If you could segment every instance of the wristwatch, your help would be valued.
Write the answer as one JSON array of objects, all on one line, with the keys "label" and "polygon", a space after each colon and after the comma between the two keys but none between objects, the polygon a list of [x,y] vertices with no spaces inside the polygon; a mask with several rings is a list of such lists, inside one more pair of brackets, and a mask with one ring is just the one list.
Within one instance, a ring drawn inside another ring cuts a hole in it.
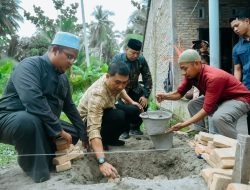
[{"label": "wristwatch", "polygon": [[99,165],[100,165],[106,162],[106,161],[105,157],[101,157],[97,159]]}]

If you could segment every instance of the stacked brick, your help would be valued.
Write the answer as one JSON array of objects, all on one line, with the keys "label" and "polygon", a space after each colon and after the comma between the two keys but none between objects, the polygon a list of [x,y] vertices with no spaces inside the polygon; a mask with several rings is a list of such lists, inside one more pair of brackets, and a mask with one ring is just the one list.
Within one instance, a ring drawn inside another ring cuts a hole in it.
[{"label": "stacked brick", "polygon": [[72,165],[71,164],[71,160],[72,160],[84,157],[83,156],[83,152],[80,147],[81,146],[76,145],[75,147],[73,144],[68,144],[67,141],[61,138],[57,139],[55,143],[56,143],[57,150],[55,153],[56,157],[53,160],[53,164],[56,165],[56,171],[59,172],[65,171],[71,169]]},{"label": "stacked brick", "polygon": [[210,190],[250,190],[250,185],[246,185],[242,184],[232,183],[233,168],[235,163],[235,157],[237,140],[233,139],[221,135],[215,134],[215,135],[203,132],[201,132],[195,136],[194,141],[190,142],[191,145],[194,149],[198,157],[202,157],[211,167],[211,168],[202,169],[201,174],[206,182]]}]

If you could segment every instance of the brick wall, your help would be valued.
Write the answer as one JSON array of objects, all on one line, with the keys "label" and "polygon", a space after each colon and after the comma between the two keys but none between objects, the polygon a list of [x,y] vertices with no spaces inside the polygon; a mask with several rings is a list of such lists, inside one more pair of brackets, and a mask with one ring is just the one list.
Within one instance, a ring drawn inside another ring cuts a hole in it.
[{"label": "brick wall", "polygon": [[[155,92],[163,91],[163,82],[166,78],[169,68],[169,64],[173,64],[173,35],[172,6],[171,4],[172,0],[151,0],[151,6],[148,19],[148,23],[146,33],[143,51],[146,58],[149,63],[150,69],[152,73],[154,83],[152,96],[155,96]],[[172,105],[165,105],[165,107],[169,107]]]}]

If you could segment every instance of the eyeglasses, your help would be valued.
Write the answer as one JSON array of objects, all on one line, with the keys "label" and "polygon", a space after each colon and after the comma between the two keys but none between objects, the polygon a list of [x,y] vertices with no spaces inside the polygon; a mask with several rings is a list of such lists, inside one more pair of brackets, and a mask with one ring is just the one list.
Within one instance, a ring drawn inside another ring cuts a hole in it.
[{"label": "eyeglasses", "polygon": [[69,61],[74,63],[75,62],[77,58],[73,55],[69,53],[64,50],[61,51],[66,55],[66,56]]}]

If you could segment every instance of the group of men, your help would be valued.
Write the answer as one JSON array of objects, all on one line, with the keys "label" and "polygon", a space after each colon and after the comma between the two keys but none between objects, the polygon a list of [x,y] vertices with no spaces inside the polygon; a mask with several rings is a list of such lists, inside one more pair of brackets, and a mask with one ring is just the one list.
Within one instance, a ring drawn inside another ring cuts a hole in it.
[{"label": "group of men", "polygon": [[199,91],[201,95],[197,98],[192,100],[188,103],[188,108],[191,118],[181,123],[176,124],[167,130],[167,132],[173,132],[189,125],[194,124],[197,129],[201,130],[205,129],[205,124],[203,119],[207,116],[211,116],[211,122],[209,122],[209,133],[218,133],[233,138],[237,138],[237,134],[236,125],[239,118],[247,113],[248,134],[250,134],[250,78],[250,20],[249,15],[245,14],[239,14],[237,17],[230,19],[230,23],[233,30],[239,37],[239,42],[234,46],[233,51],[234,72],[234,76],[220,69],[217,69],[204,64],[201,53],[192,49],[184,51],[179,58],[178,62],[182,73],[184,75],[184,79],[175,92],[167,93],[159,93],[155,96],[159,102],[165,100],[177,100],[183,97],[189,89],[195,86]]},{"label": "group of men", "polygon": [[[62,32],[58,32],[55,36],[46,54],[42,56],[29,57],[20,62],[15,68],[6,87],[3,97],[0,100],[0,142],[14,145],[18,154],[18,163],[24,172],[36,182],[42,182],[50,179],[50,171],[54,169],[52,163],[53,155],[56,150],[55,143],[55,139],[60,137],[66,140],[70,144],[75,144],[80,139],[86,148],[90,145],[96,155],[100,170],[104,176],[116,178],[118,176],[116,169],[105,160],[104,150],[108,150],[108,145],[121,146],[126,143],[118,138],[125,132],[124,138],[129,138],[129,130],[134,134],[141,134],[140,127],[142,120],[139,115],[142,111],[147,109],[148,100],[152,87],[152,81],[151,76],[147,62],[140,53],[142,43],[138,40],[134,39],[130,39],[126,48],[126,53],[117,55],[109,65],[108,72],[90,86],[81,98],[77,109],[72,100],[70,85],[65,73],[73,64],[77,58],[80,47],[80,38],[70,33]],[[64,112],[72,124],[60,120],[61,112]],[[137,82],[140,74],[143,76],[143,86]]]},{"label": "group of men", "polygon": [[[121,146],[126,143],[118,138],[126,139],[131,134],[141,134],[140,127],[142,121],[139,115],[142,111],[146,111],[148,106],[148,100],[152,87],[152,80],[148,65],[144,57],[140,53],[142,46],[140,41],[133,39],[129,40],[125,53],[116,55],[109,65],[108,72],[101,77],[89,87],[81,98],[77,109],[72,100],[69,82],[65,74],[66,70],[70,68],[76,59],[80,48],[80,39],[75,35],[64,32],[58,32],[45,55],[26,58],[18,64],[11,75],[3,96],[0,100],[0,142],[14,145],[18,154],[18,163],[24,172],[36,182],[42,182],[50,179],[50,171],[53,170],[52,161],[55,145],[54,140],[59,137],[63,138],[69,143],[75,144],[80,139],[86,148],[90,145],[96,156],[100,171],[104,176],[116,178],[119,172],[105,158],[104,150],[108,150],[109,145]],[[172,132],[200,121],[208,115],[212,116],[213,125],[208,127],[211,133],[219,133],[232,138],[237,138],[236,123],[239,118],[250,110],[250,93],[249,89],[250,45],[250,27],[248,18],[241,19],[237,18],[231,22],[232,27],[237,34],[241,36],[240,40],[234,49],[235,77],[221,70],[202,63],[201,57],[196,50],[188,49],[181,54],[178,60],[179,66],[184,78],[176,91],[168,93],[157,93],[156,98],[159,102],[166,100],[177,100],[183,97],[188,90],[194,86],[198,88],[202,96],[190,101],[188,107],[192,117],[169,128],[166,132]],[[60,115],[62,111],[66,114],[72,124],[67,123],[60,120]],[[143,85],[138,83],[139,75],[142,75]],[[243,74],[243,83],[239,82]]]}]

